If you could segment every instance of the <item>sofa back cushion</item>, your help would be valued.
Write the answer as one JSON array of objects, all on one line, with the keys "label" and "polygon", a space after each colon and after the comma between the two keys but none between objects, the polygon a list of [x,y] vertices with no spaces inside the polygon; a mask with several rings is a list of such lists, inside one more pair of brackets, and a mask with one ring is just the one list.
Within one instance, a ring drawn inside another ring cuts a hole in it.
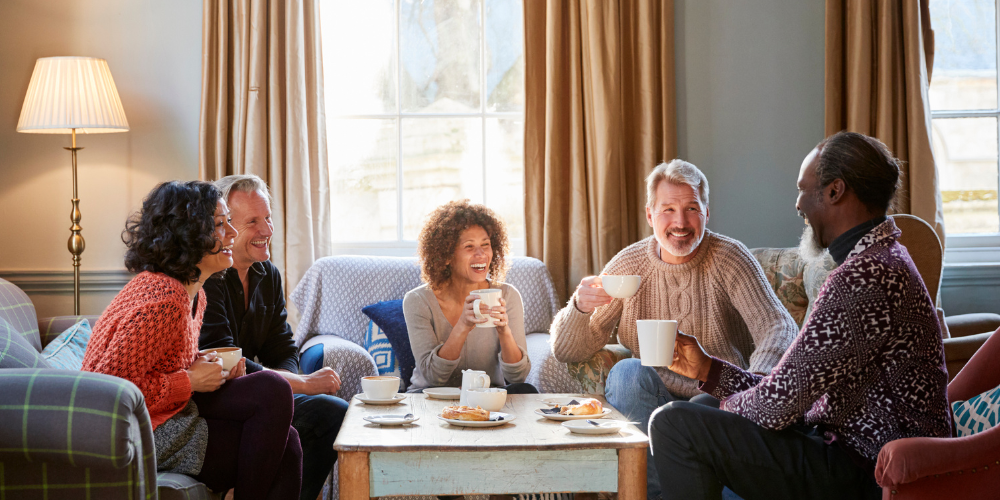
[{"label": "sofa back cushion", "polygon": [[36,352],[41,351],[42,347],[39,336],[36,312],[32,302],[22,290],[10,282],[0,278],[0,319],[4,319],[7,323],[23,336],[28,343],[35,348]]},{"label": "sofa back cushion", "polygon": [[38,350],[12,325],[4,318],[0,316],[0,369],[19,368],[50,368],[49,364],[45,361]]},{"label": "sofa back cushion", "polygon": [[[364,347],[369,318],[362,313],[362,308],[379,302],[402,299],[406,292],[422,284],[418,260],[414,257],[348,256],[333,256],[317,260],[306,273],[289,298],[298,310],[300,319],[295,331],[296,343],[301,346],[310,338],[316,335],[334,334]],[[527,333],[547,332],[553,316],[559,307],[549,273],[541,261],[528,257],[513,257],[505,281],[516,287],[521,294],[525,309],[525,328]]]}]

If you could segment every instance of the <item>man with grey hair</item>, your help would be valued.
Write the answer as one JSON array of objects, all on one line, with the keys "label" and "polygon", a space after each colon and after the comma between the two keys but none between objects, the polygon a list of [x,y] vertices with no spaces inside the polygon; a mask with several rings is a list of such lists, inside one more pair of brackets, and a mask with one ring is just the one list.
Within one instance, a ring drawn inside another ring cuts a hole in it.
[{"label": "man with grey hair", "polygon": [[303,455],[301,500],[316,500],[337,458],[333,445],[348,407],[347,402],[335,396],[340,386],[339,376],[334,370],[325,367],[307,374],[299,374],[300,360],[290,327],[286,321],[287,315],[280,273],[269,260],[269,245],[273,231],[268,186],[256,175],[230,175],[215,182],[229,206],[232,225],[238,232],[233,249],[233,267],[221,278],[208,279],[204,285],[207,302],[199,343],[202,350],[233,346],[242,348],[245,360],[235,369],[251,373],[263,370],[273,370],[288,381],[294,395],[294,411],[292,424],[299,434]]},{"label": "man with grey hair", "polygon": [[[608,402],[645,429],[654,410],[674,400],[690,400],[718,407],[719,401],[698,391],[697,381],[661,367],[644,366],[640,364],[636,320],[657,319],[678,321],[678,329],[696,337],[710,354],[755,373],[768,373],[777,363],[797,333],[797,326],[766,281],[762,268],[741,242],[707,230],[709,187],[704,174],[692,164],[678,159],[656,166],[647,178],[646,220],[655,234],[620,251],[605,267],[601,275],[641,275],[641,284],[636,294],[626,299],[614,299],[603,290],[601,276],[584,277],[566,307],[557,314],[550,329],[553,355],[562,362],[579,362],[588,360],[607,344],[616,328],[619,342],[632,351],[634,357],[620,362],[611,369],[604,387]],[[662,491],[650,456],[647,462],[648,498],[657,499]]]}]

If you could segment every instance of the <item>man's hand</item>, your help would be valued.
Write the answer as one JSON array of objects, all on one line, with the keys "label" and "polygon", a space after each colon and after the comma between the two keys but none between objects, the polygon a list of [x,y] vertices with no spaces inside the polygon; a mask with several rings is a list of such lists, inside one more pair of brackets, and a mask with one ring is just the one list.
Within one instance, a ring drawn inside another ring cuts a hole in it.
[{"label": "man's hand", "polygon": [[193,392],[212,392],[218,389],[225,382],[226,374],[223,370],[222,365],[222,360],[217,357],[213,352],[203,356],[199,355],[189,369],[186,370]]},{"label": "man's hand", "polygon": [[296,384],[292,384],[293,393],[308,395],[314,395],[323,394],[336,395],[341,385],[341,380],[336,371],[329,367],[324,367],[310,374],[298,375],[300,381]]},{"label": "man's hand", "polygon": [[232,380],[236,378],[240,377],[246,374],[245,363],[246,359],[244,356],[228,373],[226,380]]},{"label": "man's hand", "polygon": [[582,279],[575,293],[575,303],[577,309],[584,313],[588,313],[593,312],[596,308],[610,303],[614,299],[605,292],[602,285],[600,276],[589,276]]},{"label": "man's hand", "polygon": [[707,355],[695,337],[678,331],[674,349],[673,363],[668,368],[672,371],[681,375],[704,382],[707,378],[711,364],[711,357]]}]

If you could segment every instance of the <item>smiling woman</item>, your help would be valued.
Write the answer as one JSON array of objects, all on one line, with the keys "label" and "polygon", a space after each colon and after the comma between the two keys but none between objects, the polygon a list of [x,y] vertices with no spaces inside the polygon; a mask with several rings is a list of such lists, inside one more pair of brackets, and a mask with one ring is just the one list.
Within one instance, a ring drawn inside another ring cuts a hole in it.
[{"label": "smiling woman", "polygon": [[[506,269],[505,255],[509,251],[505,223],[489,208],[463,200],[446,203],[432,212],[420,233],[418,245],[422,277],[426,284],[408,292],[403,301],[404,316],[416,365],[411,380],[412,391],[435,386],[459,387],[464,369],[485,371],[494,386],[516,385],[513,390],[508,386],[508,392],[537,392],[533,387],[522,383],[530,370],[523,323],[523,308],[519,292],[512,286],[501,281]],[[484,291],[500,290],[498,304],[489,308]],[[478,312],[474,310],[476,299],[482,299]]]}]

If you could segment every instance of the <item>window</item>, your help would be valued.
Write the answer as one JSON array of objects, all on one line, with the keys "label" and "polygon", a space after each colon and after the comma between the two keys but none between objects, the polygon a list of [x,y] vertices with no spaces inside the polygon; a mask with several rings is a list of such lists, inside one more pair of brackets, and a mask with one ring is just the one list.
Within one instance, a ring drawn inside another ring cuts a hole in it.
[{"label": "window", "polygon": [[[929,95],[932,112],[932,143],[938,165],[948,245],[965,246],[952,236],[996,234],[1000,231],[1000,211],[998,207],[998,119],[1000,115],[997,79],[997,25],[998,14],[995,0],[931,0],[930,5],[932,26],[935,33],[934,65]],[[992,236],[990,246],[997,246]]]},{"label": "window", "polygon": [[523,247],[523,123],[524,81],[522,6],[520,0],[325,0],[321,6],[327,122],[334,244],[341,249],[402,249],[411,254],[424,218],[432,209],[448,201],[465,198],[491,207],[507,222],[510,238]]}]

